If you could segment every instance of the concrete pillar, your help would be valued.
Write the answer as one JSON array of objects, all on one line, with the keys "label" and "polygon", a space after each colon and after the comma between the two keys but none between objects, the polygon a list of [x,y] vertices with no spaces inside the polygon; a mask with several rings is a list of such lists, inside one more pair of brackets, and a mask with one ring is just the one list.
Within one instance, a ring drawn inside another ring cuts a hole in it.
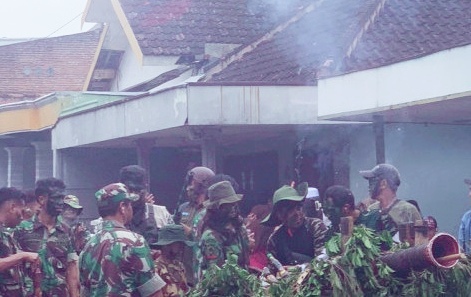
[{"label": "concrete pillar", "polygon": [[23,156],[26,149],[26,147],[4,147],[8,154],[7,181],[7,186],[12,187],[16,187],[23,190],[24,184],[24,160]]},{"label": "concrete pillar", "polygon": [[210,137],[206,137],[202,139],[201,151],[202,153],[202,165],[211,169],[215,172],[217,171],[216,164],[216,142],[214,138]]},{"label": "concrete pillar", "polygon": [[155,140],[153,139],[138,139],[136,142],[138,165],[142,166],[146,171],[147,173],[147,183],[149,186],[150,182],[150,157],[153,146],[154,148]]},{"label": "concrete pillar", "polygon": [[33,147],[34,145],[36,155],[35,162],[35,180],[51,177],[53,176],[53,152],[51,148],[51,142],[47,141],[37,141],[32,143]]},{"label": "concrete pillar", "polygon": [[380,116],[376,115],[374,116],[373,117],[373,125],[375,137],[376,153],[376,163],[378,164],[385,163],[385,150],[384,129],[384,120],[383,116]]},{"label": "concrete pillar", "polygon": [[52,160],[53,158],[53,166],[52,164],[53,172],[53,177],[59,178],[64,180],[64,171],[65,171],[64,167],[66,166],[64,163],[62,152],[61,150],[54,149],[52,153],[53,155]]},{"label": "concrete pillar", "polygon": [[8,182],[8,175],[7,171],[8,167],[8,153],[5,151],[7,150],[0,149],[0,187],[2,187],[7,186]]}]

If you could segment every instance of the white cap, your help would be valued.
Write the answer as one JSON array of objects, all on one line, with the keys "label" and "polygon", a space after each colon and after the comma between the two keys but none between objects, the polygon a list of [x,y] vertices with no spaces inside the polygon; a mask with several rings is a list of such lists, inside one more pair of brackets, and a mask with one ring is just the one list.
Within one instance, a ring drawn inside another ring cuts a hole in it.
[{"label": "white cap", "polygon": [[308,192],[306,196],[306,199],[310,199],[319,197],[319,193],[318,189],[313,187],[309,187],[308,190]]}]

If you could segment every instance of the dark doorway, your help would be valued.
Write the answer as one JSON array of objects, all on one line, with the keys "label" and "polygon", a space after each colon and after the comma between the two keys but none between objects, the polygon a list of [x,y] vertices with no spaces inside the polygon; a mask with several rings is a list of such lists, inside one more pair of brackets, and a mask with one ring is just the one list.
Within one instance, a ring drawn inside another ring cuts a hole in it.
[{"label": "dark doorway", "polygon": [[300,164],[300,180],[308,182],[309,186],[317,188],[322,195],[328,187],[334,184],[334,173],[333,158],[332,151],[325,149],[321,150],[315,149],[307,149],[302,152],[302,158]]},{"label": "dark doorway", "polygon": [[188,170],[195,166],[201,166],[201,151],[194,149],[156,148],[152,150],[150,169],[150,189],[156,198],[156,204],[165,205],[169,211],[173,213],[180,195],[184,183],[184,179]]},{"label": "dark doorway", "polygon": [[274,151],[268,151],[266,152],[257,153],[246,155],[239,155],[227,156],[224,160],[224,173],[229,175],[236,179],[239,184],[239,190],[240,194],[244,194],[244,198],[240,205],[241,211],[244,216],[248,214],[252,207],[258,204],[265,204],[267,200],[271,199],[274,191],[278,188],[278,154]]}]

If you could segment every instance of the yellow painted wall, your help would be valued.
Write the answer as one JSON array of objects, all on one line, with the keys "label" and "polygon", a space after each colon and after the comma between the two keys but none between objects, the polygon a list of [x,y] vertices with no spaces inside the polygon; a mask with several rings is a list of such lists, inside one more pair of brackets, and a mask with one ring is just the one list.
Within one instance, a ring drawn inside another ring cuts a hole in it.
[{"label": "yellow painted wall", "polygon": [[60,103],[56,100],[47,104],[37,107],[31,104],[30,107],[19,106],[18,109],[6,110],[2,111],[0,108],[0,134],[6,134],[14,132],[27,131],[38,131],[53,126],[57,121],[60,111]]}]

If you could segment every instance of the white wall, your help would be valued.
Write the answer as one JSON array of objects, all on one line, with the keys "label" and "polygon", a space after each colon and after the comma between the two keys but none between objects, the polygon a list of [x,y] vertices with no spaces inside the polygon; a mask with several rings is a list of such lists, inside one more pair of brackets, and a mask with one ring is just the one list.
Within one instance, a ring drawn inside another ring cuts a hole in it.
[{"label": "white wall", "polygon": [[119,91],[136,85],[147,81],[156,77],[165,72],[169,71],[178,67],[175,63],[179,57],[172,56],[146,57],[144,65],[139,61],[128,45],[122,58],[119,70],[115,80],[113,83],[111,91]]},{"label": "white wall", "polygon": [[[401,173],[402,182],[398,192],[398,197],[402,199],[413,199],[418,201],[423,215],[432,215],[437,219],[440,231],[444,231],[456,236],[461,216],[471,205],[468,195],[468,187],[464,184],[463,179],[471,176],[471,160],[468,156],[471,145],[471,126],[438,125],[400,124],[390,124],[385,126],[386,162],[395,165]],[[371,127],[361,127],[351,135],[350,186],[358,202],[368,195],[368,183],[359,175],[358,170],[371,169],[375,164],[375,151],[373,131]]]},{"label": "white wall", "polygon": [[56,125],[52,130],[52,149],[58,149],[72,147],[125,137],[138,135],[149,132],[162,130],[183,125],[187,117],[186,98],[186,88],[176,88],[157,94],[148,96],[135,100],[131,100],[123,102],[117,102],[110,106],[77,114],[59,119]]},{"label": "white wall", "polygon": [[229,124],[308,124],[317,122],[317,87],[309,86],[190,86],[188,93],[188,108],[189,124],[196,125]]},{"label": "white wall", "polygon": [[319,117],[341,113],[346,113],[371,109],[382,108],[392,105],[417,101],[470,91],[471,83],[471,45],[469,45],[439,52],[417,59],[402,62],[387,66],[319,80]]}]

